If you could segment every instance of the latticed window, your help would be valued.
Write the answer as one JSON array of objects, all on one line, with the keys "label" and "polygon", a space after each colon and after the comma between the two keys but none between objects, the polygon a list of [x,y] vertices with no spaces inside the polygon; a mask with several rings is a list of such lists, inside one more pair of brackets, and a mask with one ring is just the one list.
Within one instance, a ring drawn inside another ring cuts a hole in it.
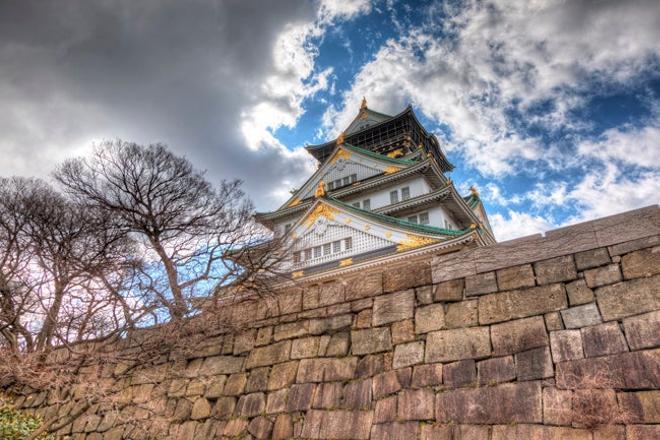
[{"label": "latticed window", "polygon": [[329,255],[331,252],[331,244],[329,243],[323,245],[323,255]]},{"label": "latticed window", "polygon": [[419,223],[425,225],[429,224],[429,214],[427,213],[420,213],[419,216]]},{"label": "latticed window", "polygon": [[370,199],[365,199],[362,203],[362,209],[366,210],[370,210]]},{"label": "latticed window", "polygon": [[360,203],[359,201],[357,202],[352,203],[352,206],[358,208],[360,208]]},{"label": "latticed window", "polygon": [[297,263],[301,261],[301,252],[294,252],[293,255],[293,259],[294,263]]},{"label": "latticed window", "polygon": [[351,174],[350,177],[350,181],[351,183],[355,183],[357,180],[357,174]]},{"label": "latticed window", "polygon": [[398,201],[398,191],[396,190],[390,192],[390,200],[391,204],[397,203]]},{"label": "latticed window", "polygon": [[321,246],[318,246],[314,247],[314,258],[318,258],[321,257]]},{"label": "latticed window", "polygon": [[341,251],[341,241],[339,240],[332,242],[333,252],[333,253],[337,253]]},{"label": "latticed window", "polygon": [[349,237],[345,239],[345,249],[347,250],[352,249],[352,239],[353,238]]},{"label": "latticed window", "polygon": [[409,187],[405,187],[401,188],[401,196],[402,200],[406,200],[410,198],[410,191]]},{"label": "latticed window", "polygon": [[305,249],[304,253],[305,255],[305,260],[310,260],[312,257],[312,249]]},{"label": "latticed window", "polygon": [[409,216],[407,219],[409,222],[416,223],[418,222],[417,217],[417,215],[412,215],[414,216]]}]

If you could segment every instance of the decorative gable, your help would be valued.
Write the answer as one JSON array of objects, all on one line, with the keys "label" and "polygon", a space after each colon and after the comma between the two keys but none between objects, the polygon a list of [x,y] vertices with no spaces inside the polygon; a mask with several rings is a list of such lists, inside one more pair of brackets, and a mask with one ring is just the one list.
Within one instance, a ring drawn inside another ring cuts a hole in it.
[{"label": "decorative gable", "polygon": [[331,191],[381,174],[395,172],[406,167],[404,163],[397,163],[386,157],[379,158],[377,154],[369,152],[369,154],[360,152],[358,148],[341,145],[337,147],[333,154],[284,206],[293,206],[314,195],[315,190],[321,181],[325,182],[327,189]]},{"label": "decorative gable", "polygon": [[381,223],[370,217],[377,215],[347,207],[338,201],[321,197],[293,227],[288,236],[292,239],[293,263],[293,270],[319,265],[333,261],[342,260],[358,255],[377,252],[389,248],[393,251],[403,251],[443,241],[446,237],[425,233],[417,233],[402,225]]}]

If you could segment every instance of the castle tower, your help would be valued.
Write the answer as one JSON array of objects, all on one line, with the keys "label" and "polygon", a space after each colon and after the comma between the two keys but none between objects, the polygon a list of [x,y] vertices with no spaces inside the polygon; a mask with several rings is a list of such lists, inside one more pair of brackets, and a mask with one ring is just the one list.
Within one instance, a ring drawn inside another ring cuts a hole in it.
[{"label": "castle tower", "polygon": [[436,136],[427,132],[418,120],[410,106],[394,117],[370,110],[364,97],[358,113],[352,122],[335,140],[305,148],[321,163],[316,172],[276,211],[258,214],[256,219],[292,246],[288,263],[292,278],[304,278],[355,270],[366,265],[383,264],[396,260],[413,258],[422,254],[444,253],[465,247],[480,246],[496,242],[476,188],[467,196],[459,195],[451,180],[446,176],[453,168],[442,151]]}]

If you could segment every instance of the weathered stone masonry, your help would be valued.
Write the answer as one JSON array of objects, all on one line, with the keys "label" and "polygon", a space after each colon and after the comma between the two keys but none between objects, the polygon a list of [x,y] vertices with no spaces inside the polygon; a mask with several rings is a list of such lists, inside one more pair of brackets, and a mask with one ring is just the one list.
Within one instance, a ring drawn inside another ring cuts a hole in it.
[{"label": "weathered stone masonry", "polygon": [[[147,426],[165,420],[164,431],[151,433],[158,438],[205,439],[217,438],[400,439],[654,439],[660,436],[660,208],[651,207],[493,246],[470,250],[314,285],[303,284],[284,289],[278,297],[254,308],[253,326],[240,334],[216,336],[198,356],[187,360],[186,377],[169,378],[166,357],[151,381],[136,378],[117,385],[126,396],[126,412],[137,402],[152,404],[158,413],[143,422]],[[121,421],[121,416],[94,406],[87,415],[60,431],[87,440],[149,437]],[[16,402],[21,408],[44,415],[67,412],[75,404],[76,392],[72,390],[69,405],[49,405],[50,396],[43,394],[17,395]],[[104,366],[98,373],[108,381],[120,366]]]}]

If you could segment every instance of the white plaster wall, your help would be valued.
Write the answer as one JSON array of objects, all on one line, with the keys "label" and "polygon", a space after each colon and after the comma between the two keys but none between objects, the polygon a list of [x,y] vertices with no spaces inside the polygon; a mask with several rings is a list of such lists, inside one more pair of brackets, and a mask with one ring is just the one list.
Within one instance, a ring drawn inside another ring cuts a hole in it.
[{"label": "white plaster wall", "polygon": [[410,188],[410,199],[430,192],[431,190],[428,184],[423,177],[415,177],[415,178],[387,186],[381,187],[370,192],[361,193],[359,196],[346,199],[346,203],[351,204],[357,201],[361,201],[365,199],[370,199],[372,210],[390,205],[390,192],[395,190],[395,189],[399,191],[399,201],[402,201],[400,189],[406,186]]}]

